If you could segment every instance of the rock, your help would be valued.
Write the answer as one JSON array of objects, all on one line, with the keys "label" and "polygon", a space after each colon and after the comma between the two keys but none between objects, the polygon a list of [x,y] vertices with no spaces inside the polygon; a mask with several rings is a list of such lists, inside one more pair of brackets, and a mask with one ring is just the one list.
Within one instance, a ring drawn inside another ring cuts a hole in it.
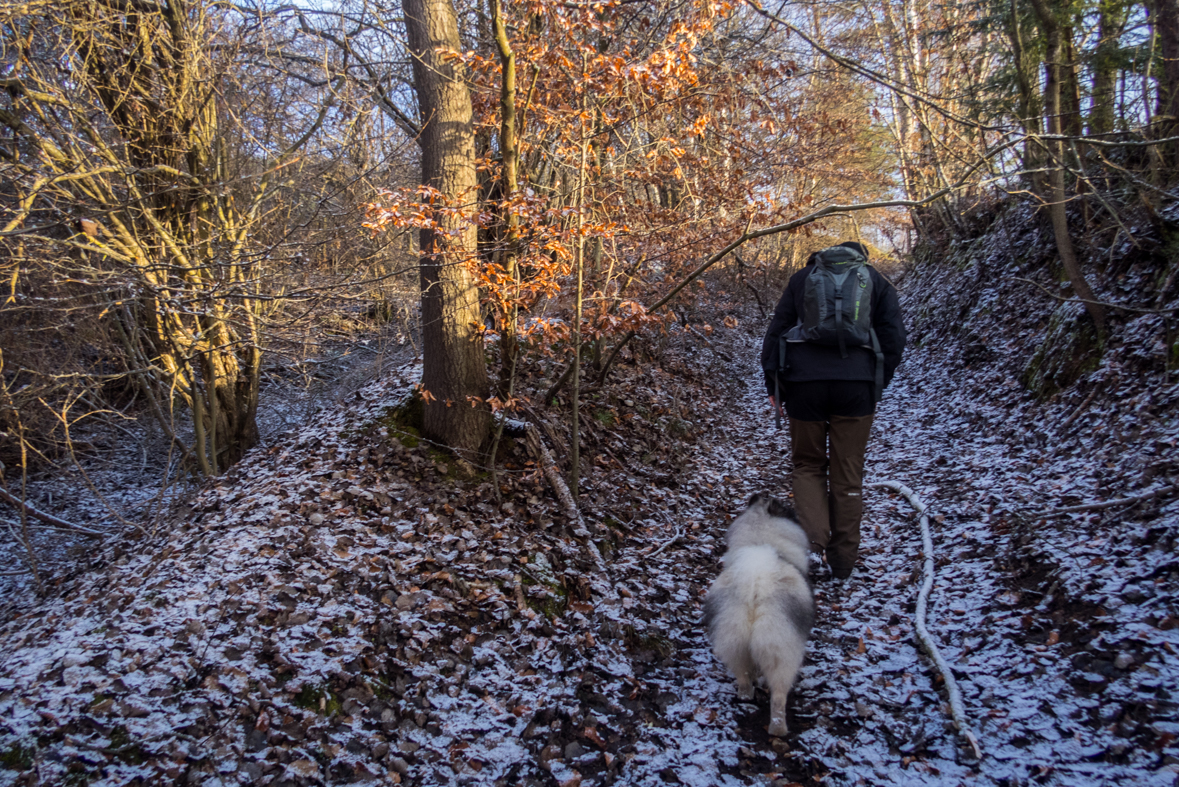
[{"label": "rock", "polygon": [[389,767],[394,771],[402,776],[408,776],[410,768],[409,764],[405,759],[398,757],[392,757],[389,761]]},{"label": "rock", "polygon": [[1123,652],[1118,654],[1114,662],[1115,667],[1120,670],[1125,670],[1134,664],[1135,660],[1132,654]]},{"label": "rock", "polygon": [[571,760],[581,756],[585,751],[584,747],[582,747],[580,743],[574,741],[565,746],[564,753],[564,759]]},{"label": "rock", "polygon": [[326,520],[323,514],[317,512],[312,514],[308,518],[309,523],[314,526],[319,526]]}]

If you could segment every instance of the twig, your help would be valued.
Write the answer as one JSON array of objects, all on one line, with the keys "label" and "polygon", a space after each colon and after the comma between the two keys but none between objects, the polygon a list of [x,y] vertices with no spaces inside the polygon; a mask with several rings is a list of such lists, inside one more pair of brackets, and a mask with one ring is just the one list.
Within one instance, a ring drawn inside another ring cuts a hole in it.
[{"label": "twig", "polygon": [[26,502],[15,497],[0,486],[0,499],[23,511],[28,515],[44,523],[55,527],[96,537],[104,537],[108,534],[92,530],[69,522],[39,510]]},{"label": "twig", "polygon": [[967,720],[960,690],[949,665],[942,656],[926,627],[926,616],[928,597],[934,583],[934,565],[932,539],[930,533],[929,519],[926,506],[910,488],[896,481],[883,481],[866,485],[872,488],[880,488],[892,490],[904,496],[919,514],[924,555],[923,582],[918,598],[915,616],[915,627],[918,640],[942,674],[948,695],[952,718],[955,726],[962,734],[971,747],[976,758],[981,760],[981,751],[978,740]]},{"label": "twig", "polygon": [[1179,311],[1179,307],[1160,309],[1153,309],[1137,307],[1133,307],[1115,303],[1081,298],[1067,298],[1054,293],[1043,285],[1033,280],[1021,277],[1012,277],[1013,280],[1031,284],[1037,287],[1050,297],[1068,303],[1075,303],[1094,304],[1113,309],[1135,313],[1146,314],[1167,314]]},{"label": "twig", "polygon": [[1100,389],[1100,385],[1094,385],[1094,387],[1082,402],[1065,420],[1060,426],[1060,430],[1063,431],[1077,419],[1092,402],[1095,398]]},{"label": "twig", "polygon": [[685,329],[699,338],[716,354],[725,361],[732,362],[732,357],[718,348],[700,331],[690,325],[685,325]]},{"label": "twig", "polygon": [[608,569],[599,549],[594,542],[569,488],[556,465],[555,461],[541,438],[539,430],[534,423],[528,422],[526,430],[526,442],[546,478],[552,487],[565,514],[571,521],[574,534],[584,540],[585,548],[593,561],[598,575],[590,580],[591,586],[604,601],[615,602],[618,598],[617,592],[610,581]]},{"label": "twig", "polygon": [[1145,493],[1130,497],[1039,512],[1039,515],[1048,517],[1074,513],[1105,509],[1128,505],[1148,500],[1166,492],[1173,491],[1179,488],[1173,485],[1160,487]]},{"label": "twig", "polygon": [[571,521],[575,535],[582,537],[590,536],[576,503],[568,486],[562,477],[551,454],[545,445],[535,424],[529,422],[526,429],[526,441],[541,469],[557,497],[565,515]]},{"label": "twig", "polygon": [[649,558],[653,557],[661,552],[665,549],[683,538],[684,533],[682,529],[677,529],[675,535],[670,539],[657,548],[650,552],[643,555],[644,558]]}]

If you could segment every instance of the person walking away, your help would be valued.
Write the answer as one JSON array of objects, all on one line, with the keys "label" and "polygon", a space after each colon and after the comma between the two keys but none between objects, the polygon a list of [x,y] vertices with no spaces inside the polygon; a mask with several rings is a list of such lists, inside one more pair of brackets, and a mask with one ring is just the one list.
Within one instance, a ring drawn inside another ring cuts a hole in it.
[{"label": "person walking away", "polygon": [[862,489],[865,455],[875,408],[900,363],[906,339],[897,293],[892,284],[868,263],[868,249],[861,243],[847,242],[813,254],[803,269],[792,276],[778,304],[764,338],[761,358],[771,405],[779,417],[783,408],[789,420],[793,474],[794,501],[800,525],[807,534],[812,550],[825,557],[834,578],[842,580],[851,576],[857,558],[863,509]]}]

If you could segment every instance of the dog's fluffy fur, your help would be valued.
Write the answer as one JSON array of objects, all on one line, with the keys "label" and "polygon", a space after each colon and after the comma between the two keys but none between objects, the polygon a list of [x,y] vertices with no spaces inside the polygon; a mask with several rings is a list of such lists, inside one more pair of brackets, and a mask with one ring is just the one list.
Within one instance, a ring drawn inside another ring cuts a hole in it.
[{"label": "dog's fluffy fur", "polygon": [[767,495],[757,494],[728,530],[724,570],[712,585],[705,600],[705,624],[716,656],[737,676],[739,698],[750,699],[754,696],[753,682],[759,672],[766,679],[771,697],[769,735],[780,736],[786,733],[785,700],[801,666],[814,616],[813,595],[806,575],[808,538],[793,518],[793,512]]}]

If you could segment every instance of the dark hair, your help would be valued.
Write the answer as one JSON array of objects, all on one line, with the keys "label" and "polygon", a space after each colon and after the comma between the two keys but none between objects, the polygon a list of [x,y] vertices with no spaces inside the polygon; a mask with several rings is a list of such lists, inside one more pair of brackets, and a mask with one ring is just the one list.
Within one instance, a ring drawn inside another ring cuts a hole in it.
[{"label": "dark hair", "polygon": [[839,246],[848,248],[858,252],[867,260],[869,257],[869,253],[867,247],[863,244],[858,242],[850,241],[839,244]]}]

